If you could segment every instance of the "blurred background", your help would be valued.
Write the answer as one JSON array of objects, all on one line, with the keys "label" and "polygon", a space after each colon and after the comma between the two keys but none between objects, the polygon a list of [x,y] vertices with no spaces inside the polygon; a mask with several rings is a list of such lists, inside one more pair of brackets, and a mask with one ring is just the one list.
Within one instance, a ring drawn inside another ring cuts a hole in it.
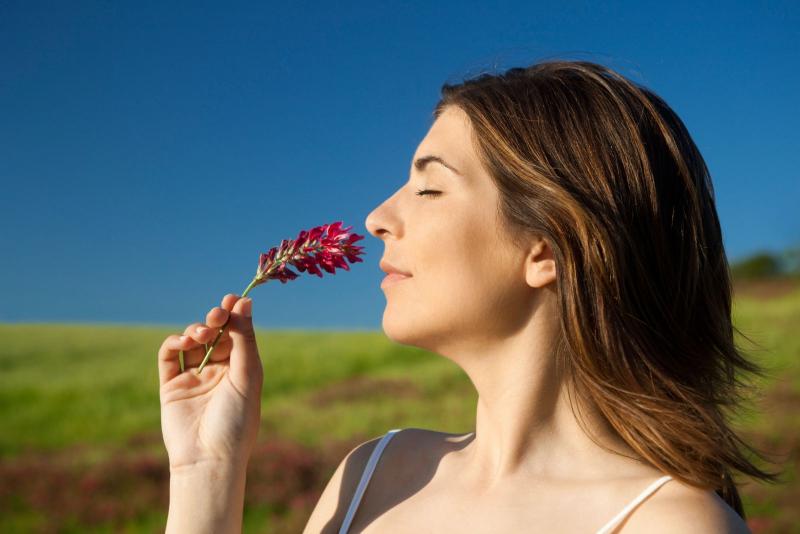
[{"label": "blurred background", "polygon": [[784,483],[772,486],[739,481],[753,532],[800,532],[798,471],[800,387],[800,282],[800,198],[797,67],[800,9],[795,2],[644,5],[634,2],[538,4],[534,2],[216,3],[0,2],[0,176],[4,204],[0,214],[0,335],[0,532],[163,532],[168,500],[168,469],[161,439],[155,354],[164,337],[203,317],[228,292],[239,294],[254,276],[259,254],[308,228],[337,221],[366,236],[364,262],[323,278],[305,275],[285,285],[275,282],[253,289],[254,317],[267,370],[260,446],[249,463],[245,532],[300,532],[334,467],[353,446],[393,428],[410,426],[465,433],[473,427],[476,396],[461,370],[438,356],[390,342],[380,330],[385,297],[380,289],[382,243],[365,231],[365,216],[407,180],[412,155],[429,127],[441,84],[549,59],[581,59],[604,64],[661,95],[683,120],[708,163],[735,283],[735,321],[743,350],[771,371],[760,400],[737,416],[743,437],[780,458],[788,472]]}]

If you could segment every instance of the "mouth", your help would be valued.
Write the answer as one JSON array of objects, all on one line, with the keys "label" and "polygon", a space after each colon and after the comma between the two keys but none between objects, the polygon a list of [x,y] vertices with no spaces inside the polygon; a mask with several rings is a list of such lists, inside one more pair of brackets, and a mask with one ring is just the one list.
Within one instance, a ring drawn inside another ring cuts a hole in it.
[{"label": "mouth", "polygon": [[411,275],[407,275],[396,273],[388,273],[381,283],[381,288],[385,288],[395,284],[399,283],[412,277]]}]

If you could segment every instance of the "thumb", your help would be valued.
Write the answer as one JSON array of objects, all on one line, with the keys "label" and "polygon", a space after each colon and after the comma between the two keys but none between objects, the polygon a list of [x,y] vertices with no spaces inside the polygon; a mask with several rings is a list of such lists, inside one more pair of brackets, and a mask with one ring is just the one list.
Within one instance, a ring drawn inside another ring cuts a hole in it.
[{"label": "thumb", "polygon": [[230,373],[235,385],[240,386],[243,392],[247,392],[256,384],[260,385],[261,375],[261,362],[258,350],[252,319],[252,299],[248,297],[237,300],[231,311],[229,326],[229,331],[233,344],[230,357]]}]

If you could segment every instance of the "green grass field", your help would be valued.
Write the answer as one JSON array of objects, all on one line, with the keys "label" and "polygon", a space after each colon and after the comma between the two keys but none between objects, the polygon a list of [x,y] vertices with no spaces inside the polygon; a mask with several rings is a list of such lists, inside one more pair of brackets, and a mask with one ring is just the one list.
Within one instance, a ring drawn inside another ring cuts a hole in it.
[{"label": "green grass field", "polygon": [[[163,532],[168,500],[168,468],[160,432],[156,352],[164,337],[183,329],[92,326],[0,324],[0,481],[0,532]],[[396,427],[419,427],[451,432],[471,431],[477,395],[463,372],[449,361],[427,352],[391,343],[381,332],[367,333],[258,332],[258,341],[266,370],[260,443],[251,459],[246,500],[244,532],[299,533],[333,469],[352,446]],[[800,287],[795,285],[768,298],[756,291],[738,293],[734,311],[736,326],[762,349],[742,339],[740,345],[756,360],[769,368],[774,376],[762,383],[763,398],[736,418],[743,435],[762,450],[783,452],[786,483],[774,486],[739,481],[753,532],[799,532],[800,517],[796,505],[800,498],[797,476],[800,441],[800,335]]]}]

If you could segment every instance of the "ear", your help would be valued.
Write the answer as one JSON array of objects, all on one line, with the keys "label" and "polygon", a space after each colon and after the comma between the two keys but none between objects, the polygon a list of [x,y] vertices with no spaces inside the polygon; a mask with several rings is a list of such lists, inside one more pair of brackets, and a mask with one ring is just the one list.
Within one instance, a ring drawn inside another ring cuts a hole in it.
[{"label": "ear", "polygon": [[530,250],[526,258],[526,281],[530,287],[540,288],[556,281],[556,265],[552,249],[547,241],[542,238],[537,238]]}]

